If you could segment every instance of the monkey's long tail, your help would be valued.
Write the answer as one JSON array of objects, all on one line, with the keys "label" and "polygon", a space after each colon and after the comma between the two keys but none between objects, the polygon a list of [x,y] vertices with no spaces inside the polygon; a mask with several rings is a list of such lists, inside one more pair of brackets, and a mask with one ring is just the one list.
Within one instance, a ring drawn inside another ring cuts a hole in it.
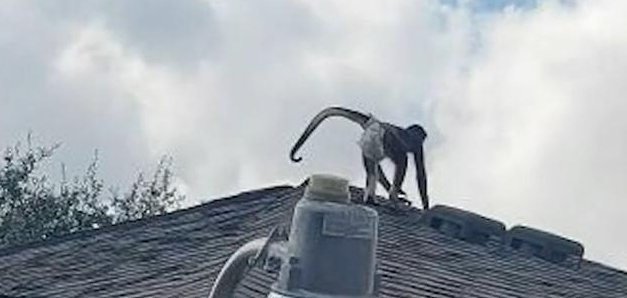
[{"label": "monkey's long tail", "polygon": [[294,162],[300,162],[302,159],[302,157],[295,157],[298,150],[302,147],[305,142],[313,132],[320,124],[324,120],[329,117],[337,116],[345,118],[354,122],[358,124],[363,128],[364,128],[369,118],[369,116],[359,112],[352,110],[340,107],[328,107],[320,112],[312,119],[307,127],[290,151],[290,159]]}]

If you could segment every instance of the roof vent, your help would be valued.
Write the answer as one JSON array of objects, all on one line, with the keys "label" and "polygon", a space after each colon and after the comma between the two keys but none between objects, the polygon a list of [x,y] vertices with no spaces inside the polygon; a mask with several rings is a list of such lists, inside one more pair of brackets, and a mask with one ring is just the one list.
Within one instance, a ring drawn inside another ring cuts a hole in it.
[{"label": "roof vent", "polygon": [[505,227],[503,223],[482,216],[471,212],[447,206],[439,205],[426,211],[422,217],[421,221],[428,226],[452,237],[476,244],[484,245],[493,237],[501,237],[505,232]]},{"label": "roof vent", "polygon": [[550,262],[558,264],[563,264],[573,259],[579,262],[583,256],[584,248],[580,243],[546,232],[523,226],[515,226],[506,233],[505,240],[505,245],[516,250],[539,257]]}]

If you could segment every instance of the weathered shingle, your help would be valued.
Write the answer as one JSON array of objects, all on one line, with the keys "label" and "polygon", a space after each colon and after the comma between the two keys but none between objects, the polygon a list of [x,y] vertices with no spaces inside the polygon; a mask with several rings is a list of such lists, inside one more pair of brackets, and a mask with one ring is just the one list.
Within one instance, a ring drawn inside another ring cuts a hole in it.
[{"label": "weathered shingle", "polygon": [[[91,231],[77,233],[23,246],[0,250],[0,295],[12,297],[206,297],[214,278],[226,260],[235,249],[252,239],[266,236],[272,228],[279,224],[289,224],[292,208],[302,193],[302,187],[293,188],[285,186],[250,192],[169,214]],[[377,207],[380,217],[380,236],[378,254],[382,276],[381,297],[430,297],[434,298],[455,297],[627,297],[627,273],[585,260],[579,268],[569,268],[505,250],[498,246],[480,246],[454,239],[417,224],[421,214],[419,210],[399,211],[383,206]],[[237,293],[237,297],[265,297],[275,277],[254,269],[240,286]],[[355,197],[359,197],[359,190],[353,189]]]}]

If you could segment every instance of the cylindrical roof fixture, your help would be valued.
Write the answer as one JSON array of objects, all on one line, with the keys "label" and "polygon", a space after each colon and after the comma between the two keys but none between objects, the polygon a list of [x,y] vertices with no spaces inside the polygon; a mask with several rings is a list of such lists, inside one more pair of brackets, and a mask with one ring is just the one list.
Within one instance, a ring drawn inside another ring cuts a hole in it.
[{"label": "cylindrical roof fixture", "polygon": [[[280,240],[280,233],[275,229],[269,238],[255,240],[239,249],[229,260],[215,282],[210,297],[231,297],[236,286],[251,266],[258,266],[270,271],[278,271],[279,275],[277,281],[272,287],[268,298],[338,298],[343,297],[360,298],[377,297],[379,280],[376,270],[376,255],[378,216],[374,209],[350,203],[348,180],[330,175],[312,175],[303,197],[297,204],[295,208],[288,240]],[[251,264],[246,267],[240,264]]]},{"label": "cylindrical roof fixture", "polygon": [[328,175],[313,175],[303,197],[297,204],[295,208],[287,249],[277,282],[273,287],[269,298],[292,297],[338,297],[375,297],[378,288],[376,274],[376,252],[378,217],[376,211],[367,207],[351,204],[348,189],[348,180]]}]

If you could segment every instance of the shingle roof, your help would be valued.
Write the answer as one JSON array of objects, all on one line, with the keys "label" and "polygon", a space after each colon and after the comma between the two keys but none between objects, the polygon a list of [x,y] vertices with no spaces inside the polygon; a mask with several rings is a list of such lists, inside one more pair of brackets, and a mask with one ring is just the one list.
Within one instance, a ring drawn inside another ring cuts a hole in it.
[{"label": "shingle roof", "polygon": [[[303,187],[280,186],[241,194],[233,197],[213,201],[199,206],[165,215],[86,232],[81,232],[22,246],[0,250],[0,296],[19,297],[207,297],[213,280],[230,254],[249,240],[266,236],[275,225],[289,223],[293,206],[302,194]],[[627,297],[627,273],[585,260],[579,268],[567,267],[493,247],[472,244],[448,237],[417,223],[421,215],[419,210],[398,211],[381,205],[377,210],[380,216],[378,256],[382,275],[381,297],[486,297]],[[236,297],[266,297],[269,288],[275,277],[254,269],[239,287]],[[360,189],[352,189],[353,195],[358,198]]]}]

